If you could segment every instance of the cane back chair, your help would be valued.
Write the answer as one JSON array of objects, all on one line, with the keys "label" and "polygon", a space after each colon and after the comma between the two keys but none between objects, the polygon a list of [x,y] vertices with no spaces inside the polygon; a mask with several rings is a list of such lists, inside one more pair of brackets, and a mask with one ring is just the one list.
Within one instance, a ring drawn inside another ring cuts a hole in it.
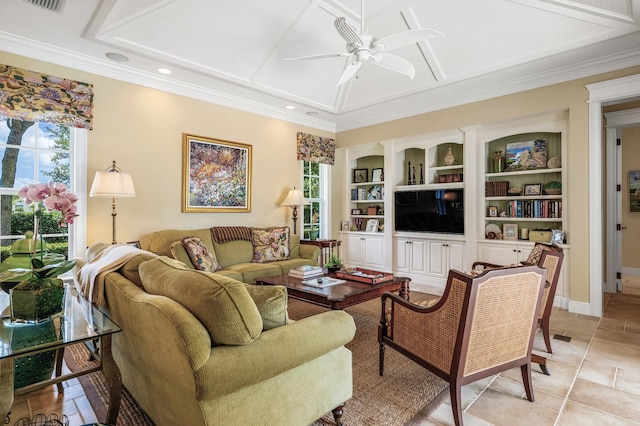
[{"label": "cane back chair", "polygon": [[507,268],[484,271],[474,276],[450,269],[444,294],[433,306],[420,306],[391,293],[385,293],[382,297],[382,313],[378,336],[379,346],[379,374],[383,376],[385,347],[392,348],[448,382],[455,424],[462,425],[461,386],[515,367],[520,367],[526,394],[529,401],[534,401],[533,389],[531,379],[531,352],[537,317],[547,272],[542,268],[535,266]]}]

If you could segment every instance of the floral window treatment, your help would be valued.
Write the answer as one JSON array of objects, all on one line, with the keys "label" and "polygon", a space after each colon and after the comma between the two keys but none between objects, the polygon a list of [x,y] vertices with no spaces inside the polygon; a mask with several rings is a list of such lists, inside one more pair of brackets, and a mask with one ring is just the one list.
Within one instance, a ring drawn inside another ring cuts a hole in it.
[{"label": "floral window treatment", "polygon": [[335,141],[336,140],[299,132],[297,134],[297,159],[317,163],[334,165],[335,157]]},{"label": "floral window treatment", "polygon": [[13,119],[50,123],[79,128],[92,129],[93,111],[93,85],[61,78],[19,68],[0,64],[0,115]]}]

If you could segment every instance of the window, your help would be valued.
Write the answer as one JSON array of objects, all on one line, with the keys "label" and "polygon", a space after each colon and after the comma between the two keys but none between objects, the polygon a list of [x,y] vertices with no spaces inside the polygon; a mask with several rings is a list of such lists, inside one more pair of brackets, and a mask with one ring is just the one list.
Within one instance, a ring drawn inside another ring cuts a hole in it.
[{"label": "window", "polygon": [[[78,187],[75,183],[81,179],[85,179],[86,172],[78,173],[77,158],[84,158],[84,143],[87,131],[60,125],[25,121],[0,117],[0,250],[3,260],[9,255],[12,243],[23,237],[27,231],[33,231],[33,206],[25,206],[23,201],[17,196],[19,189],[27,184],[52,181],[66,184],[72,192],[80,198],[84,198]],[[74,247],[82,247],[74,236],[76,233],[84,238],[84,232],[75,232],[76,227],[84,228],[84,218],[78,217],[74,224],[68,227],[58,227],[60,212],[46,212],[40,224],[47,251],[76,256]],[[85,200],[77,205],[79,210],[85,210],[80,206],[85,204]],[[81,144],[81,150],[76,149]],[[80,150],[83,155],[78,155]]]},{"label": "window", "polygon": [[329,213],[328,190],[329,186],[328,182],[330,166],[325,164],[321,164],[303,161],[303,195],[311,204],[303,206],[303,239],[329,238]]}]

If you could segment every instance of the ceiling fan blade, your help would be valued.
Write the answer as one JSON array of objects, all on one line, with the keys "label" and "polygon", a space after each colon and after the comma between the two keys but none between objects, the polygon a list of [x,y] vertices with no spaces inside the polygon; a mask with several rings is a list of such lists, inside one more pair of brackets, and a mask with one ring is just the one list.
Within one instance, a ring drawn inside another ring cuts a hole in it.
[{"label": "ceiling fan blade", "polygon": [[347,65],[342,74],[336,86],[339,86],[343,84],[353,77],[357,72],[361,66],[362,62],[355,60]]},{"label": "ceiling fan blade", "polygon": [[405,59],[399,56],[393,54],[387,53],[379,53],[372,56],[372,62],[377,65],[390,70],[407,76],[412,79],[414,78],[415,74],[415,68],[412,63]]},{"label": "ceiling fan blade", "polygon": [[364,44],[357,32],[347,23],[344,17],[340,17],[335,20],[335,26],[340,35],[344,38],[347,44],[349,51],[353,51],[352,46],[360,47],[364,45]]},{"label": "ceiling fan blade", "polygon": [[296,60],[317,59],[326,58],[351,56],[351,53],[345,52],[336,52],[338,53],[333,53],[319,54],[290,58],[286,58],[283,60],[290,61]]},{"label": "ceiling fan blade", "polygon": [[412,30],[409,30],[394,34],[384,37],[376,41],[373,45],[373,49],[378,52],[388,51],[396,49],[404,46],[431,38],[437,37],[441,38],[445,37],[442,33],[436,30],[426,29],[416,29]]}]

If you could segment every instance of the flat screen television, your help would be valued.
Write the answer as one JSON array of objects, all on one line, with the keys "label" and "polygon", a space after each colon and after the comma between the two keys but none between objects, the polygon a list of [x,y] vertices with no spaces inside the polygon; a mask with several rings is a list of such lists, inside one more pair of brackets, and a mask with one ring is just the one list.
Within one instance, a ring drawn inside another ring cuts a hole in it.
[{"label": "flat screen television", "polygon": [[458,234],[464,234],[464,196],[463,189],[448,189],[446,190],[431,190],[395,191],[394,196],[395,208],[394,212],[395,220],[395,231],[401,231]]}]

